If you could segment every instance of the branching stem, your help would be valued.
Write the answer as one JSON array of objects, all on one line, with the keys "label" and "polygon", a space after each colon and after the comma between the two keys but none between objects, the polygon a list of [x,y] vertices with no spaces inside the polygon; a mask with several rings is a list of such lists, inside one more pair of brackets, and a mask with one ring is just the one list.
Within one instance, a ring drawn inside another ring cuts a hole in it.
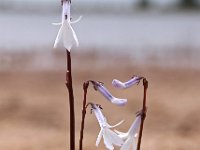
[{"label": "branching stem", "polygon": [[87,106],[86,107],[87,99],[87,91],[89,84],[89,82],[84,82],[83,86],[84,94],[83,104],[82,113],[81,128],[80,133],[79,146],[79,150],[82,150],[83,144],[83,140],[84,128],[85,118]]}]

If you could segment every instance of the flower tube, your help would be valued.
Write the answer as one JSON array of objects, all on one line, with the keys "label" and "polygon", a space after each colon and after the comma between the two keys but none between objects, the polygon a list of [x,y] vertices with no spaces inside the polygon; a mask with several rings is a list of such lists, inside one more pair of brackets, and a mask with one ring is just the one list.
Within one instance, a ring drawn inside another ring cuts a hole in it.
[{"label": "flower tube", "polygon": [[114,87],[124,89],[129,88],[136,84],[139,84],[140,80],[144,78],[143,77],[135,76],[134,77],[130,79],[130,80],[126,82],[122,82],[116,79],[113,80],[112,83]]},{"label": "flower tube", "polygon": [[127,103],[127,99],[122,99],[114,97],[103,85],[103,83],[94,81],[91,81],[91,82],[93,85],[95,90],[99,91],[104,97],[112,103],[117,105],[119,106],[123,106]]}]

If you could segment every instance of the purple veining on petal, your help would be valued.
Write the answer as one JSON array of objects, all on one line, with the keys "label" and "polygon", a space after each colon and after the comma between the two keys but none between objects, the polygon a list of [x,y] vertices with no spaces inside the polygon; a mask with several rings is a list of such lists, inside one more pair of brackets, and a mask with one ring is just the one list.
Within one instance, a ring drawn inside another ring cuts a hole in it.
[{"label": "purple veining on petal", "polygon": [[141,78],[142,77],[139,77],[135,76],[135,77],[125,83],[125,87],[129,88],[130,87],[134,85],[139,83]]},{"label": "purple veining on petal", "polygon": [[123,106],[127,103],[127,99],[122,99],[114,97],[103,85],[104,84],[99,82],[93,81],[89,81],[94,85],[94,89],[99,91],[105,98],[114,104],[118,105],[119,106]]},{"label": "purple veining on petal", "polygon": [[128,88],[129,88],[134,85],[139,83],[142,78],[143,77],[134,76],[136,77],[134,77],[128,81],[126,82],[122,82],[116,79],[113,80],[112,83],[114,87],[123,89]]},{"label": "purple veining on petal", "polygon": [[99,84],[99,86],[97,88],[100,93],[107,99],[110,101],[112,101],[112,100],[114,97],[112,95],[103,85]]},{"label": "purple veining on petal", "polygon": [[119,106],[123,106],[127,103],[127,99],[120,99],[113,96],[111,94],[103,85],[99,85],[98,87],[98,91],[101,93],[102,93],[103,96],[110,101],[115,104]]},{"label": "purple veining on petal", "polygon": [[112,100],[112,104],[113,103],[119,106],[123,106],[127,103],[127,99],[123,99],[115,98]]},{"label": "purple veining on petal", "polygon": [[115,78],[112,82],[112,85],[117,88],[121,88],[121,89],[125,88],[123,83],[120,81],[116,79]]}]

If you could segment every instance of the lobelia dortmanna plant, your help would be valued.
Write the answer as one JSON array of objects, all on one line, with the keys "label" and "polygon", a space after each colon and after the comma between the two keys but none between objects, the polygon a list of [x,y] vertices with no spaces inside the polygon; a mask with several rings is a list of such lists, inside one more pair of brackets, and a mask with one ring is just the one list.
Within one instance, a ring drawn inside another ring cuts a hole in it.
[{"label": "lobelia dortmanna plant", "polygon": [[[97,81],[89,80],[83,83],[84,96],[83,99],[82,116],[80,133],[79,146],[79,150],[83,150],[83,139],[85,122],[85,118],[87,107],[91,105],[91,110],[95,116],[98,122],[100,127],[100,131],[97,137],[96,146],[98,146],[102,138],[104,142],[106,149],[113,150],[115,146],[120,148],[120,150],[140,150],[144,121],[145,120],[147,107],[146,106],[146,98],[148,85],[148,81],[144,77],[138,76],[134,76],[126,82],[122,82],[116,79],[112,80],[112,85],[116,88],[122,89],[126,89],[139,84],[142,79],[143,83],[144,90],[143,95],[143,102],[142,109],[136,113],[136,117],[132,124],[127,132],[121,132],[115,129],[113,129],[123,123],[123,121],[121,121],[115,125],[111,126],[102,112],[102,108],[101,105],[90,102],[87,103],[87,93],[90,82],[93,86],[95,91],[97,91],[106,99],[111,103],[120,107],[123,107],[128,102],[127,99],[121,98],[117,98],[111,94],[102,82]],[[71,66],[71,55],[70,50],[74,45],[78,46],[79,44],[78,39],[75,32],[72,27],[71,24],[78,22],[81,18],[81,17],[75,21],[71,21],[70,10],[71,0],[61,0],[62,10],[62,17],[61,23],[52,23],[55,25],[59,25],[60,27],[54,45],[55,49],[60,42],[66,50],[67,63],[66,80],[66,86],[68,90],[69,100],[70,135],[70,150],[75,150],[75,116],[74,99],[72,79]]]}]

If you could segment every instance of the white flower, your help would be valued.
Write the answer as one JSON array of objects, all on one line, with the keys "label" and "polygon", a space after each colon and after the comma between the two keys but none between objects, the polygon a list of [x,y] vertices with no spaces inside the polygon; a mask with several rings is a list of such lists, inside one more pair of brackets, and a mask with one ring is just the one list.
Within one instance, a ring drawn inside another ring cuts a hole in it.
[{"label": "white flower", "polygon": [[106,119],[102,113],[99,107],[95,104],[92,104],[91,102],[92,107],[92,111],[95,115],[98,121],[99,125],[101,129],[96,141],[96,146],[98,146],[100,142],[102,137],[103,137],[104,141],[104,143],[107,149],[109,150],[113,150],[114,148],[114,146],[112,145],[121,146],[123,144],[123,140],[113,131],[109,128],[113,128],[121,124],[124,121],[122,121],[117,124],[113,126],[112,126],[108,124]]},{"label": "white flower", "polygon": [[122,99],[114,97],[103,85],[104,84],[99,82],[93,81],[90,82],[94,85],[95,90],[97,90],[108,100],[112,103],[117,105],[119,106],[123,106],[127,103],[127,99]]},{"label": "white flower", "polygon": [[137,135],[139,127],[140,127],[141,121],[141,115],[138,115],[135,120],[132,124],[130,128],[127,133],[120,132],[116,130],[115,131],[118,135],[118,136],[124,140],[125,140],[125,141],[120,150],[128,150],[132,149],[136,150],[137,148],[136,141],[135,143]]},{"label": "white flower", "polygon": [[117,87],[115,88],[119,88],[123,89],[128,88],[136,84],[139,84],[140,80],[144,78],[143,77],[135,76],[133,78],[126,82],[124,82],[124,83],[116,79],[115,78],[112,82],[113,86]]},{"label": "white flower", "polygon": [[62,22],[60,23],[53,23],[53,25],[61,25],[60,29],[59,30],[54,44],[54,48],[56,48],[58,44],[58,43],[63,42],[63,46],[68,50],[70,51],[73,45],[74,45],[78,46],[79,44],[77,37],[71,25],[73,23],[75,23],[79,21],[80,19],[80,17],[77,21],[71,22],[70,17],[70,2],[65,0],[64,2],[63,0],[62,11]]}]

